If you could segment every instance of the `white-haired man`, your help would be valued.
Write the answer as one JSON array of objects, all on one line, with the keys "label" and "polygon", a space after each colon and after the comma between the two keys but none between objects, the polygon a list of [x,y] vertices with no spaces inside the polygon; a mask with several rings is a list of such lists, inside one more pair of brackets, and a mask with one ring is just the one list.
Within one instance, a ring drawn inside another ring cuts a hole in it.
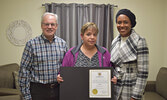
[{"label": "white-haired man", "polygon": [[59,98],[59,85],[57,82],[57,75],[66,51],[67,51],[67,46],[66,42],[62,39],[56,36],[55,33],[57,29],[58,25],[57,22],[58,18],[57,15],[52,13],[48,12],[44,13],[41,20],[41,24],[42,34],[39,36],[34,38],[27,42],[24,50],[21,62],[19,74],[19,81],[20,89],[25,100],[58,100]]}]

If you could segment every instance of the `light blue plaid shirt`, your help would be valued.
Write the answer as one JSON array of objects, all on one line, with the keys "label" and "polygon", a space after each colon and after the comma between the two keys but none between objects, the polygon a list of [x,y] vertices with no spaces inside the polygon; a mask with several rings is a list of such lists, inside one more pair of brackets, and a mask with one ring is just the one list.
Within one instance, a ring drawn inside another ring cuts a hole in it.
[{"label": "light blue plaid shirt", "polygon": [[66,42],[62,39],[56,36],[54,37],[53,42],[50,43],[46,38],[44,35],[41,35],[37,37],[28,41],[25,47],[22,58],[21,63],[19,74],[19,81],[20,89],[23,95],[23,97],[25,100],[29,100],[31,99],[30,90],[30,82],[34,82],[46,84],[49,83],[53,83],[57,82],[57,75],[62,62],[64,56],[66,51],[67,51],[67,46]]}]

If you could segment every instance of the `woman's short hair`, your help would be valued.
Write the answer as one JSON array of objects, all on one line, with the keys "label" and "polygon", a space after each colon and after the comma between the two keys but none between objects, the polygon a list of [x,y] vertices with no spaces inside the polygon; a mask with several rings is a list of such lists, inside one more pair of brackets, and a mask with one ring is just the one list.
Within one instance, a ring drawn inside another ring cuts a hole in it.
[{"label": "woman's short hair", "polygon": [[97,25],[95,23],[91,22],[88,22],[82,26],[81,30],[81,34],[84,35],[85,31],[89,28],[95,28],[96,29],[96,33],[98,33],[99,30],[98,29]]}]

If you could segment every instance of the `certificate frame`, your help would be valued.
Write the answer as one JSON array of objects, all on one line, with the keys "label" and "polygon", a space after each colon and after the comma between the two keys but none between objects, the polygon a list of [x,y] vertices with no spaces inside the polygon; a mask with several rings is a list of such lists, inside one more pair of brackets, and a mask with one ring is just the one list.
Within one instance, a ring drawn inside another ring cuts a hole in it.
[{"label": "certificate frame", "polygon": [[90,69],[89,72],[89,97],[92,98],[111,98],[111,70],[109,69]]},{"label": "certificate frame", "polygon": [[60,84],[60,100],[112,100],[113,95],[112,90],[113,92],[113,85],[111,82],[111,98],[90,98],[89,95],[89,70],[99,70],[110,69],[111,71],[111,78],[112,76],[112,71],[113,73],[112,69],[114,68],[110,67],[60,67],[60,74],[64,81],[61,83]]}]

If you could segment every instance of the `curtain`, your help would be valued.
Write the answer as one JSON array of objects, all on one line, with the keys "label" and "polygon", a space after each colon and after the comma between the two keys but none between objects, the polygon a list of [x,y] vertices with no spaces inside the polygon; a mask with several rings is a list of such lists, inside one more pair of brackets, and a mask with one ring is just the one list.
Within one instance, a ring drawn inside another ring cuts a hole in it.
[{"label": "curtain", "polygon": [[97,41],[97,45],[103,46],[109,50],[110,50],[111,44],[112,39],[113,41],[113,11],[114,5],[107,4],[109,5],[101,4],[78,4],[74,3],[68,4],[60,3],[62,4],[53,3],[49,4],[47,3],[42,6],[45,6],[46,12],[50,12],[54,13],[58,15],[58,28],[56,34],[58,36],[64,39],[67,43],[69,47],[70,48],[79,44],[82,42],[81,39],[80,35],[82,26],[87,22],[93,22],[98,26],[99,30]]}]

